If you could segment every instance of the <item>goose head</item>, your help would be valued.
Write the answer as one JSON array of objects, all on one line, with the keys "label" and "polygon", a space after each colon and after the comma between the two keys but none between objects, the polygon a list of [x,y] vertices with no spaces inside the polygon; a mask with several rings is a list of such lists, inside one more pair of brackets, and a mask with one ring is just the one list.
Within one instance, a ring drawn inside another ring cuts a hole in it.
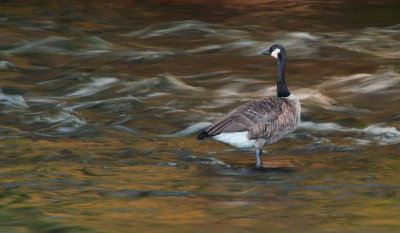
[{"label": "goose head", "polygon": [[266,54],[271,56],[275,58],[276,59],[280,59],[282,58],[282,54],[285,54],[285,50],[283,46],[278,44],[276,44],[269,47],[271,48],[263,52],[263,54]]}]

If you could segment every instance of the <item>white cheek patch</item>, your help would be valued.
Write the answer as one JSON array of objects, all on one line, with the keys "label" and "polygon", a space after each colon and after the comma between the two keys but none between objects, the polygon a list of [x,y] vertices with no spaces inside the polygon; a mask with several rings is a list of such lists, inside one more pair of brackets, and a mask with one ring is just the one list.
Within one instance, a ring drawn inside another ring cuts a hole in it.
[{"label": "white cheek patch", "polygon": [[280,49],[275,49],[271,54],[271,56],[277,59],[278,59],[278,54],[280,53]]}]

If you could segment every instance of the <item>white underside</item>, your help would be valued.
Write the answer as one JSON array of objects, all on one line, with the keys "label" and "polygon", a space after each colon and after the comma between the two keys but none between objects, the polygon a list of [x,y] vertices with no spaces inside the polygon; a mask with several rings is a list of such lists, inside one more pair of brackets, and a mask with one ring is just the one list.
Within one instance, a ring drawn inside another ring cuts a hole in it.
[{"label": "white underside", "polygon": [[212,137],[212,139],[226,143],[239,148],[249,148],[254,147],[254,140],[249,140],[247,137],[248,132],[246,131],[241,132],[223,133]]}]

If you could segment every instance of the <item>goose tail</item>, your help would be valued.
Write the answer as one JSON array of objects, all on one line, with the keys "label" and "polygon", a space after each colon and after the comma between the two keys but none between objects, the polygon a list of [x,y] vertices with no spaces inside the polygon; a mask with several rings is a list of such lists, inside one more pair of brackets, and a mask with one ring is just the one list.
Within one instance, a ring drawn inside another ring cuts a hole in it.
[{"label": "goose tail", "polygon": [[197,136],[197,140],[202,140],[208,137],[210,137],[210,135],[205,131],[202,132]]}]

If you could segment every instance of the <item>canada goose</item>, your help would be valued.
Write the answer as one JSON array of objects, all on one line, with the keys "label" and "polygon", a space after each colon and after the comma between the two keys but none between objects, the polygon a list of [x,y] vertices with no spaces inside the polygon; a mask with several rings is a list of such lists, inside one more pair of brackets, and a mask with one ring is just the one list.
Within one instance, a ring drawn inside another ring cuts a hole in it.
[{"label": "canada goose", "polygon": [[258,99],[244,104],[236,108],[227,114],[221,119],[217,121],[207,128],[197,136],[198,141],[208,137],[240,148],[250,148],[255,147],[257,163],[256,164],[257,169],[262,167],[262,162],[261,155],[263,146],[271,144],[283,138],[296,129],[300,121],[301,105],[294,95],[289,92],[285,79],[286,52],[283,46],[279,45],[273,45],[270,49],[262,52],[277,59],[278,66],[277,79],[277,97],[270,97]]}]

